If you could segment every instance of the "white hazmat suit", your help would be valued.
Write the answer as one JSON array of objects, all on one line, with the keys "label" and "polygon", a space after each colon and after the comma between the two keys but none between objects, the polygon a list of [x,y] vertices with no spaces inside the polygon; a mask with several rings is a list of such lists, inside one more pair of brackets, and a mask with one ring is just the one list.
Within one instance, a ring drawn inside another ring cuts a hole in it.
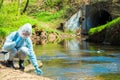
[{"label": "white hazmat suit", "polygon": [[20,27],[18,31],[12,32],[11,34],[7,36],[6,40],[2,48],[4,50],[9,52],[10,56],[9,60],[8,61],[8,65],[9,63],[8,67],[12,67],[14,68],[13,62],[13,58],[17,55],[20,61],[19,60],[19,65],[20,69],[24,69],[24,67],[22,63],[24,62],[24,58],[28,55],[30,59],[31,62],[35,68],[36,72],[38,75],[41,74],[42,74],[41,68],[40,70],[38,67],[36,56],[33,50],[33,47],[32,42],[30,38],[30,37],[32,34],[32,28],[31,24],[27,23],[25,24],[21,27]]}]

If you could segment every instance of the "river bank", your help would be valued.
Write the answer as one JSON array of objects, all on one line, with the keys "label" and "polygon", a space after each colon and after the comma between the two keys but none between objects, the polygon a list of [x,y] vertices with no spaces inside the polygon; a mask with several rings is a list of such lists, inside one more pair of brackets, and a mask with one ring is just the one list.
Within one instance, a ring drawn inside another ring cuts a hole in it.
[{"label": "river bank", "polygon": [[[6,67],[0,64],[0,72],[1,76],[0,74],[0,80],[53,80],[51,79],[43,76],[39,76],[34,73],[27,73],[27,70],[24,71],[25,72],[22,71],[9,68]],[[30,68],[30,66],[27,67],[25,68],[28,69],[28,67]]]},{"label": "river bank", "polygon": [[[0,80],[55,80],[57,79],[52,79],[47,77],[41,76],[43,75],[39,76],[34,73],[36,72],[29,73],[29,71],[34,69],[32,65],[30,64],[27,66],[26,67],[24,72],[19,70],[12,69],[4,66],[0,64],[0,72],[1,76],[0,74]],[[116,74],[118,73],[114,74],[104,74],[99,76],[95,76],[89,77],[91,76],[85,76],[84,74],[80,74],[79,76],[80,78],[78,79],[83,80],[115,80],[113,79],[118,80],[120,79],[120,75],[119,77],[120,74]]]},{"label": "river bank", "polygon": [[[11,69],[0,65],[0,72],[1,76],[0,74],[0,80],[54,80],[49,78],[43,76],[39,76],[35,74],[31,73],[28,73],[18,70]],[[81,75],[81,79],[88,80],[104,80],[102,78],[92,77],[83,77],[85,76],[82,77]]]}]

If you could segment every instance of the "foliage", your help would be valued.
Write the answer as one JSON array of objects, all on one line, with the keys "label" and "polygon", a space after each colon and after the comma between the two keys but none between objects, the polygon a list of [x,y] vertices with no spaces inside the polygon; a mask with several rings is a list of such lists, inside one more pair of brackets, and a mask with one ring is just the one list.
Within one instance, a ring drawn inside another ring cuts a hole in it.
[{"label": "foliage", "polygon": [[[34,8],[35,5],[40,6],[39,10],[38,11],[38,12],[31,13],[29,14],[33,14],[31,15],[33,16],[29,15],[29,18],[27,14],[28,13],[26,13],[22,15],[21,16],[20,11],[22,11],[25,5],[26,1],[22,0],[22,3],[18,5],[18,0],[14,0],[12,1],[6,1],[3,3],[1,8],[0,9],[0,36],[4,36],[8,35],[11,31],[15,31],[16,30],[21,26],[26,23],[31,23],[32,25],[37,24],[40,28],[44,30],[44,29],[48,32],[56,32],[57,34],[62,33],[58,31],[55,29],[51,29],[54,28],[58,27],[61,22],[61,21],[65,20],[64,21],[66,20],[62,19],[64,15],[67,16],[65,15],[67,12],[68,16],[73,10],[73,8],[71,8],[69,0],[44,0],[48,2],[44,2],[43,0],[30,0],[29,7],[28,5],[29,9],[26,10],[29,10],[31,8]],[[47,7],[47,10],[48,11],[42,11],[41,7],[45,9]],[[48,9],[52,9],[50,8],[56,8],[52,10],[55,10],[53,11],[48,10]],[[47,26],[48,24],[47,28],[45,24],[48,23]],[[48,28],[49,25],[52,28]],[[44,23],[42,25],[42,22],[46,22]],[[52,3],[49,2],[52,1]],[[44,5],[41,4],[45,3],[44,4]],[[37,8],[36,8],[34,9],[39,9]],[[43,6],[46,5],[45,7]],[[35,19],[32,18],[37,18]],[[31,10],[32,12],[32,9]]]},{"label": "foliage", "polygon": [[73,14],[74,12],[75,14],[75,11],[73,7],[67,6],[64,8],[64,12],[63,13],[65,14],[62,15],[64,19],[65,18],[70,18]]},{"label": "foliage", "polygon": [[89,30],[89,34],[92,35],[101,31],[105,29],[106,28],[110,27],[120,22],[120,17],[117,18],[109,22],[104,25],[99,26],[94,28],[92,28]]},{"label": "foliage", "polygon": [[65,0],[46,0],[45,3],[45,5],[51,7],[52,8],[56,6],[61,7],[62,8]]},{"label": "foliage", "polygon": [[[71,5],[71,1],[67,0],[46,0],[43,2],[41,2],[41,5],[38,0],[37,5],[30,5],[32,6],[29,8],[29,12],[27,12],[31,14],[32,12],[32,16],[37,17],[38,20],[47,21],[51,21],[55,20],[59,18],[64,18],[62,19],[71,17],[71,15],[73,15],[79,8],[81,4],[80,5],[81,1],[80,3],[79,2],[75,2],[73,1]],[[74,3],[79,3],[79,4],[76,5],[78,6],[79,5],[79,7],[74,7],[73,4],[76,4]],[[38,9],[39,7],[39,11]],[[37,9],[36,7],[37,6]]]},{"label": "foliage", "polygon": [[12,2],[14,3],[7,3],[3,4],[3,5],[0,10],[0,20],[1,18],[0,23],[0,36],[5,36],[11,32],[12,31],[17,30],[19,26],[21,26],[26,23],[30,23],[33,24],[38,23],[38,21],[34,19],[30,18],[24,14],[25,15],[18,15],[18,7],[17,2]]},{"label": "foliage", "polygon": [[[13,3],[7,3],[3,4],[3,5],[0,10],[0,20],[1,18],[0,23],[0,36],[5,36],[9,34],[9,33],[13,31],[18,30],[19,27],[26,23],[31,23],[32,25],[36,24],[42,29],[47,31],[48,32],[53,32],[53,31],[59,34],[60,32],[59,31],[48,28],[47,28],[44,26],[39,26],[41,25],[39,21],[30,17],[29,18],[26,14],[20,15],[18,15],[18,5],[17,4],[19,3],[15,2],[11,2]],[[51,17],[48,17],[47,21],[49,18],[49,21]],[[58,15],[57,13],[56,16]],[[42,18],[44,18],[43,16]],[[44,16],[44,13],[43,14]]]},{"label": "foliage", "polygon": [[61,17],[62,11],[59,11],[55,13],[46,12],[42,12],[34,14],[33,15],[34,17],[35,15],[37,19],[43,21],[51,21]]},{"label": "foliage", "polygon": [[120,80],[120,73],[111,73],[107,74],[103,74],[98,77],[101,77],[105,80]]}]

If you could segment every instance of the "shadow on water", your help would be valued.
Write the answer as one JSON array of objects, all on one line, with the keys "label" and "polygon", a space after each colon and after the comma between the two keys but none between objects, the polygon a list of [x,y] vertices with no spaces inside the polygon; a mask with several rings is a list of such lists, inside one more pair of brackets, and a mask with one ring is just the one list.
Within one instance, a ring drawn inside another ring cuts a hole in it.
[{"label": "shadow on water", "polygon": [[40,45],[35,47],[35,51],[38,55],[38,57],[37,58],[41,60],[43,63],[43,67],[42,69],[44,73],[43,76],[46,76],[52,78],[56,80],[77,80],[81,79],[81,77],[91,76],[95,76],[100,75],[106,73],[120,73],[120,47],[104,45],[98,45],[91,43],[89,43],[83,40],[75,39],[71,39],[73,40],[64,40],[60,42],[57,44],[52,44]]}]

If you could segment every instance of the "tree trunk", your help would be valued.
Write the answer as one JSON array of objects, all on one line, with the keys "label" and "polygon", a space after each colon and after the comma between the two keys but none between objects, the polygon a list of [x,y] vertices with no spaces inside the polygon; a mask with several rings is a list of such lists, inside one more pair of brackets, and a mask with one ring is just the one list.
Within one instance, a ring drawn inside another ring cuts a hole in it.
[{"label": "tree trunk", "polygon": [[29,2],[29,0],[27,0],[26,4],[22,13],[21,14],[25,13],[26,10],[28,6]]},{"label": "tree trunk", "polygon": [[4,0],[1,0],[0,5],[0,10],[2,6]]}]

